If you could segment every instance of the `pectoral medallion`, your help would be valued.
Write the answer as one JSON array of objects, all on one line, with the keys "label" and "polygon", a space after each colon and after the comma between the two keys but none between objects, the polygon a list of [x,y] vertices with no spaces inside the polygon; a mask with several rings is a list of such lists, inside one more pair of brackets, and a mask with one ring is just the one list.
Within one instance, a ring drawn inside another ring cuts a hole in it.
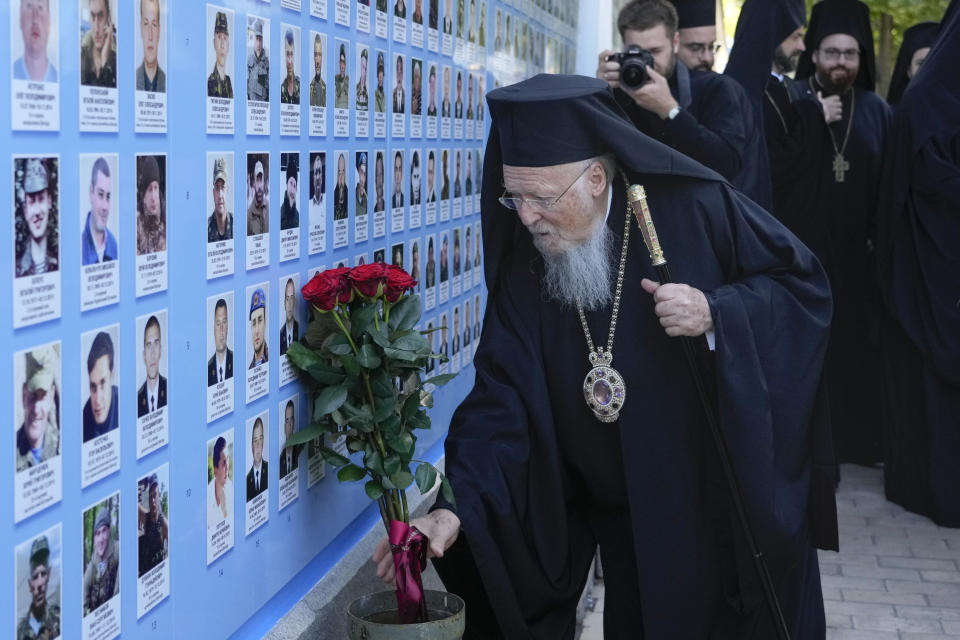
[{"label": "pectoral medallion", "polygon": [[593,367],[586,375],[583,385],[583,390],[585,401],[598,420],[606,423],[615,422],[625,401],[625,387],[622,377],[617,370],[611,367],[612,354],[608,352],[590,352],[588,356]]}]

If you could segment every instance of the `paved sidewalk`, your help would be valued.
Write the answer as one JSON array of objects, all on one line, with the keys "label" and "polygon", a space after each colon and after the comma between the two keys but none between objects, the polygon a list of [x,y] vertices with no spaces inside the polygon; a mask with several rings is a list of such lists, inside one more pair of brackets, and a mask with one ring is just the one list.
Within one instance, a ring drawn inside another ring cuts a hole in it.
[{"label": "paved sidewalk", "polygon": [[[837,495],[841,552],[819,552],[829,640],[910,640],[960,638],[960,529],[940,528],[924,517],[908,512],[883,498],[882,470],[844,464],[841,471],[842,481]],[[599,598],[594,609],[584,618],[580,640],[602,640],[603,589],[601,583],[592,596]]]}]

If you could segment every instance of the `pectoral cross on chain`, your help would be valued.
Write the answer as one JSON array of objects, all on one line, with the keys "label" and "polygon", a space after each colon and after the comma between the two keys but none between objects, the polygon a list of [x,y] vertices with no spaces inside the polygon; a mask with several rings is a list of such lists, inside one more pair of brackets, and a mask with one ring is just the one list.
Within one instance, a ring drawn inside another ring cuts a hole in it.
[{"label": "pectoral cross on chain", "polygon": [[850,164],[841,153],[837,153],[834,158],[832,165],[832,169],[835,175],[835,182],[840,183],[845,182],[845,174],[850,168]]}]

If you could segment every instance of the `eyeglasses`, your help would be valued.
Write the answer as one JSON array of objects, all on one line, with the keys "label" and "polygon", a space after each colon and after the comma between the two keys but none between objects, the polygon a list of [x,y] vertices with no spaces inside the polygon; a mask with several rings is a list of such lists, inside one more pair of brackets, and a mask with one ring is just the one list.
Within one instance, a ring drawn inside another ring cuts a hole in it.
[{"label": "eyeglasses", "polygon": [[594,163],[589,163],[578,175],[576,179],[555,198],[526,198],[515,196],[506,190],[503,193],[498,199],[501,204],[507,208],[513,210],[519,210],[522,205],[542,209],[549,209],[555,206],[560,200],[579,180],[584,174]]},{"label": "eyeglasses", "polygon": [[722,44],[718,43],[712,43],[708,44],[700,43],[687,43],[683,45],[692,55],[701,56],[709,51],[716,55],[722,48]]},{"label": "eyeglasses", "polygon": [[860,53],[858,49],[839,50],[831,48],[820,51],[820,55],[827,61],[833,62],[838,60],[842,57],[850,61],[855,61],[859,59]]}]

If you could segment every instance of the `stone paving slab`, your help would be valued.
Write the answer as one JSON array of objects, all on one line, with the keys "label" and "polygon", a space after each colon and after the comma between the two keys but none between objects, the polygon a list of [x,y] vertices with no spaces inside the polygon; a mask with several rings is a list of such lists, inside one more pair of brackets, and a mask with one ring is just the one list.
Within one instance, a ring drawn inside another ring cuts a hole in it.
[{"label": "stone paving slab", "polygon": [[[837,497],[841,552],[823,552],[819,554],[829,640],[940,640],[960,637],[960,529],[941,528],[925,517],[907,511],[885,499],[882,484],[882,470],[854,465],[843,465]],[[584,618],[581,640],[602,640],[602,589],[597,607]]]}]

